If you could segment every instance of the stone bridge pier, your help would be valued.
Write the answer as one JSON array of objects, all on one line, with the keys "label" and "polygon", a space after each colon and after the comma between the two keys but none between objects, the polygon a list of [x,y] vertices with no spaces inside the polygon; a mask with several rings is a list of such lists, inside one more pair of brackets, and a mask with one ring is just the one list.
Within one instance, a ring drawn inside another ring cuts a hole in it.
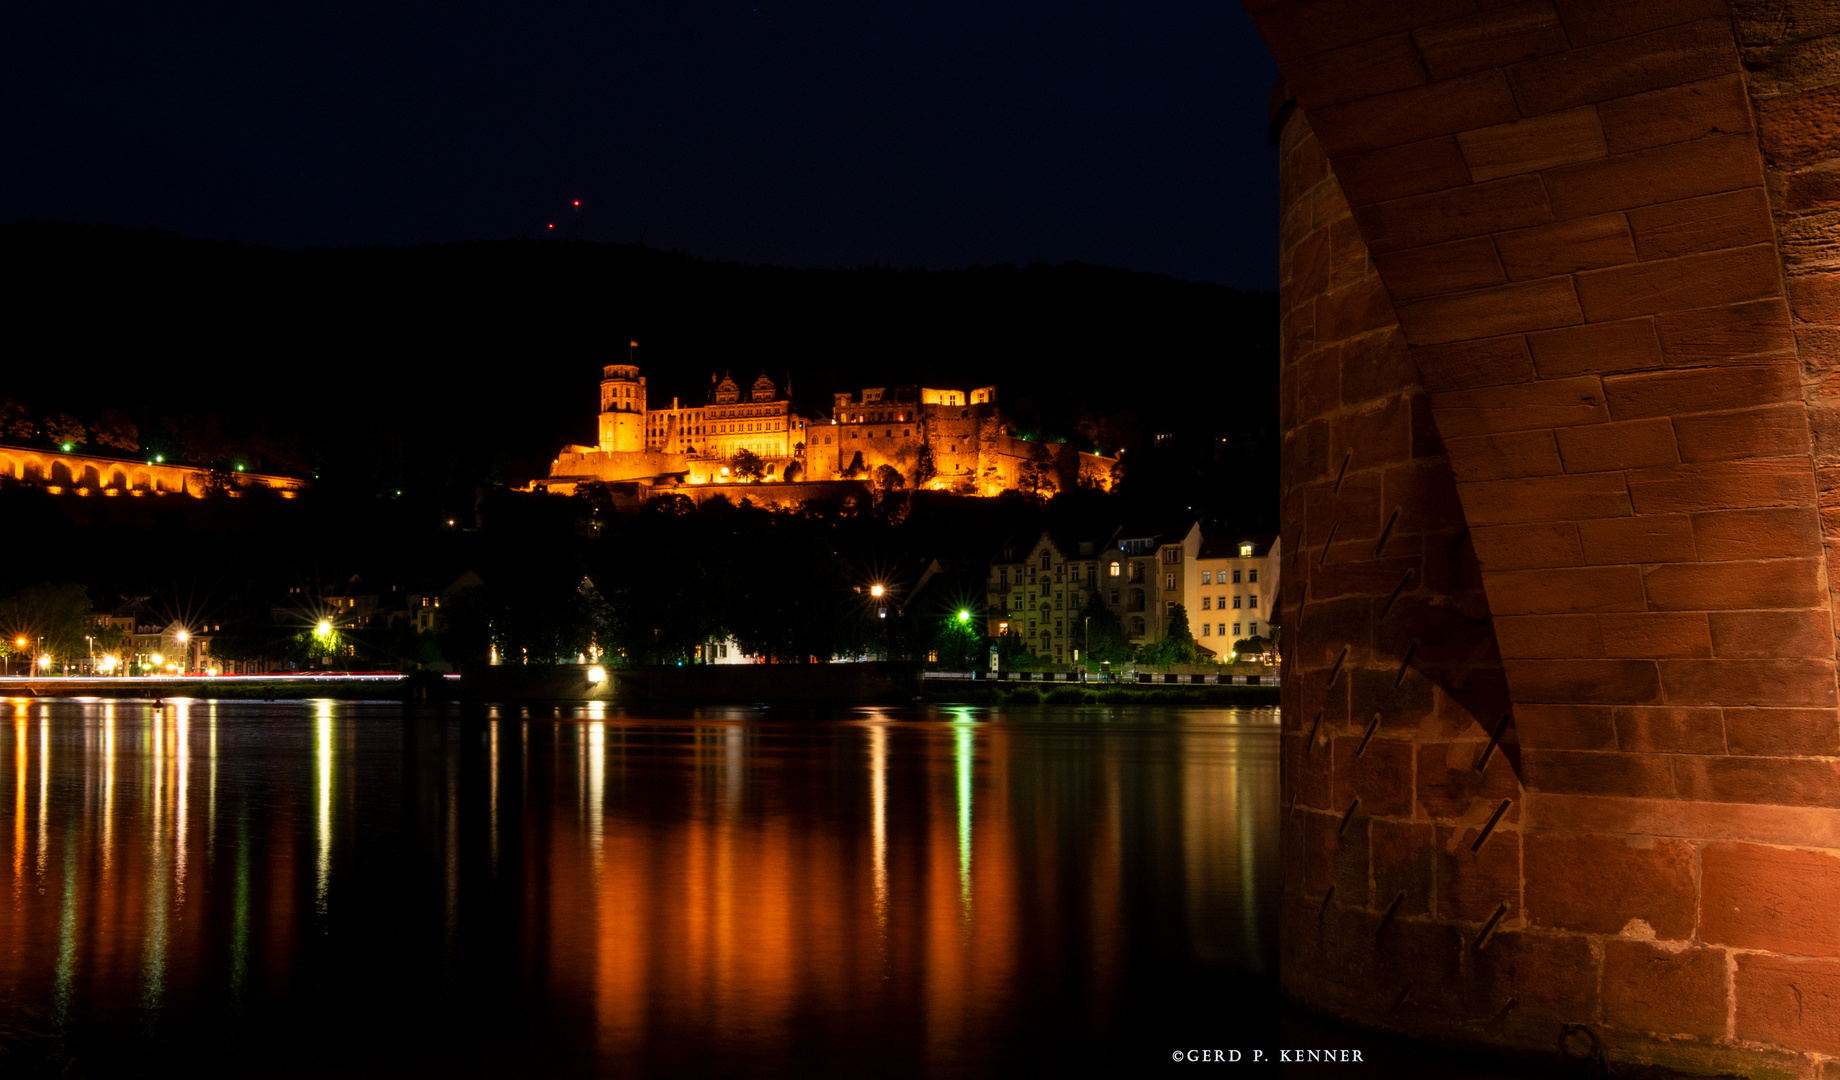
[{"label": "stone bridge pier", "polygon": [[1802,0],[1244,0],[1284,76],[1273,103],[1273,136],[1281,150],[1285,575],[1283,987],[1305,1005],[1373,1028],[1612,1070],[1840,1077],[1840,729],[1831,553],[1840,531],[1840,2]]}]

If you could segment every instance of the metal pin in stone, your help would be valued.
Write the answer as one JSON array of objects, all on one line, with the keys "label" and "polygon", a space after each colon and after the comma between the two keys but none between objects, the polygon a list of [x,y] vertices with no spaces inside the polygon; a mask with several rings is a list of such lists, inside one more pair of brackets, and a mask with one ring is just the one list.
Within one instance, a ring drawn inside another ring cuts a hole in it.
[{"label": "metal pin in stone", "polygon": [[1480,755],[1474,767],[1475,771],[1480,772],[1484,771],[1490,759],[1512,718],[1512,712],[1503,714],[1493,732],[1489,741]]},{"label": "metal pin in stone", "polygon": [[1508,910],[1508,905],[1503,901],[1484,925],[1478,936],[1475,946],[1476,951],[1481,951]]},{"label": "metal pin in stone", "polygon": [[1389,924],[1407,896],[1405,891],[1401,890],[1387,908],[1376,927],[1375,934],[1376,940]]},{"label": "metal pin in stone", "polygon": [[1395,690],[1400,687],[1409,668],[1420,642],[1414,641],[1409,647],[1396,675],[1394,686]]},{"label": "metal pin in stone", "polygon": [[1358,795],[1350,805],[1344,815],[1338,828],[1338,837],[1344,833],[1355,812],[1361,803]]},{"label": "metal pin in stone", "polygon": [[1336,661],[1326,682],[1325,690],[1333,687],[1342,668],[1349,650],[1349,646],[1344,646]]},{"label": "metal pin in stone", "polygon": [[1384,619],[1405,586],[1415,575],[1415,570],[1407,569],[1399,582],[1392,591],[1376,619]]},{"label": "metal pin in stone", "polygon": [[1319,557],[1319,566],[1324,565],[1333,543],[1334,537],[1339,527],[1339,518],[1332,522],[1331,528],[1326,538],[1321,555]]},{"label": "metal pin in stone", "polygon": [[1504,799],[1482,829],[1471,848],[1472,853],[1478,853],[1506,812],[1511,804],[1512,799]]},{"label": "metal pin in stone", "polygon": [[1392,530],[1400,515],[1400,508],[1395,507],[1381,533],[1375,549],[1375,556],[1380,557],[1383,552]]},{"label": "metal pin in stone", "polygon": [[1364,735],[1355,752],[1354,757],[1357,758],[1361,757],[1374,734],[1381,720],[1380,712],[1375,712],[1366,730]]}]

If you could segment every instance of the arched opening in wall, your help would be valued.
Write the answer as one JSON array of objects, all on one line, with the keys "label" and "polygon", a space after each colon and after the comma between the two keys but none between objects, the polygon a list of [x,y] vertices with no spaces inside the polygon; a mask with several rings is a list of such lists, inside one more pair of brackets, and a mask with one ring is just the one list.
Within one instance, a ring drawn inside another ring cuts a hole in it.
[{"label": "arched opening in wall", "polygon": [[[1131,589],[1128,599],[1127,611],[1138,612],[1146,610],[1146,601],[1144,589]],[[1141,619],[1136,621],[1141,623]]]},{"label": "arched opening in wall", "polygon": [[25,482],[38,483],[43,482],[44,476],[42,459],[34,458],[26,458],[21,462],[19,467],[18,478]]},{"label": "arched opening in wall", "polygon": [[107,490],[125,490],[129,485],[125,475],[121,469],[112,469],[104,485]]},{"label": "arched opening in wall", "polygon": [[10,455],[0,455],[0,477],[17,479],[20,475],[18,461]]},{"label": "arched opening in wall", "polygon": [[49,478],[51,484],[61,486],[74,486],[74,482],[69,465],[60,459],[52,462]]},{"label": "arched opening in wall", "polygon": [[146,470],[135,470],[129,476],[127,485],[130,490],[148,490],[151,484],[150,475]]},{"label": "arched opening in wall", "polygon": [[1140,638],[1144,636],[1146,629],[1145,619],[1141,616],[1134,616],[1129,621],[1129,633],[1132,638]]},{"label": "arched opening in wall", "polygon": [[92,489],[98,489],[103,486],[99,469],[94,464],[85,464],[79,467],[77,478],[77,486]]}]

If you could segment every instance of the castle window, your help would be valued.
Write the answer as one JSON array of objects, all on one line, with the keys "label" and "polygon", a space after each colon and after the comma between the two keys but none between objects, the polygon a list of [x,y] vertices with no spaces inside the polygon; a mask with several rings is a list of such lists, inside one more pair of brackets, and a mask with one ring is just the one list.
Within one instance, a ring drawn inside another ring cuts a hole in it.
[{"label": "castle window", "polygon": [[1205,611],[1207,610],[1211,610],[1211,597],[1202,596],[1201,601],[1201,609]]},{"label": "castle window", "polygon": [[1114,561],[1109,564],[1109,577],[1116,578],[1121,575],[1121,563]]},{"label": "castle window", "polygon": [[1247,608],[1257,608],[1258,597],[1255,595],[1251,595],[1248,598]]},{"label": "castle window", "polygon": [[1201,585],[1208,585],[1212,583],[1211,576],[1211,571],[1203,571],[1201,575]]},{"label": "castle window", "polygon": [[1258,579],[1258,571],[1256,568],[1248,569],[1248,583],[1257,583]]},{"label": "castle window", "polygon": [[1241,596],[1235,595],[1232,600],[1232,607],[1238,610],[1241,606]]},{"label": "castle window", "polygon": [[1232,571],[1232,583],[1237,584],[1241,582],[1241,571],[1237,569]]},{"label": "castle window", "polygon": [[1202,636],[1205,637],[1210,636],[1211,624],[1203,623],[1201,626]]}]

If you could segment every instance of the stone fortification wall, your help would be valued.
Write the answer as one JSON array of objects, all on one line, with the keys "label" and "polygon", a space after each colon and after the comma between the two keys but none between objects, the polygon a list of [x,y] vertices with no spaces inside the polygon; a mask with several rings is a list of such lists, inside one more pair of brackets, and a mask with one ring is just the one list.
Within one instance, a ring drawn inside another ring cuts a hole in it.
[{"label": "stone fortification wall", "polygon": [[[1830,563],[1840,451],[1831,375],[1840,357],[1840,196],[1827,180],[1840,150],[1831,119],[1840,85],[1840,18],[1813,0],[1467,3],[1247,0],[1294,98],[1279,108],[1283,204],[1286,616],[1293,669],[1286,672],[1284,987],[1305,1003],[1375,1027],[1630,1070],[1822,1077],[1840,1052],[1840,733]],[[1437,631],[1392,624],[1415,582],[1448,572],[1423,605],[1493,632],[1510,716],[1498,748],[1486,653],[1469,654],[1471,681],[1424,672],[1433,689],[1393,719]],[[1419,511],[1358,471],[1366,446],[1441,440],[1453,487],[1420,470]],[[1427,523],[1418,565],[1395,569],[1393,529],[1421,514]],[[1350,364],[1382,338],[1406,345],[1378,368]],[[1337,428],[1381,430],[1404,410],[1409,434],[1336,439]],[[1463,547],[1473,546],[1481,589],[1469,587]],[[1446,547],[1435,521],[1462,527]]]}]

